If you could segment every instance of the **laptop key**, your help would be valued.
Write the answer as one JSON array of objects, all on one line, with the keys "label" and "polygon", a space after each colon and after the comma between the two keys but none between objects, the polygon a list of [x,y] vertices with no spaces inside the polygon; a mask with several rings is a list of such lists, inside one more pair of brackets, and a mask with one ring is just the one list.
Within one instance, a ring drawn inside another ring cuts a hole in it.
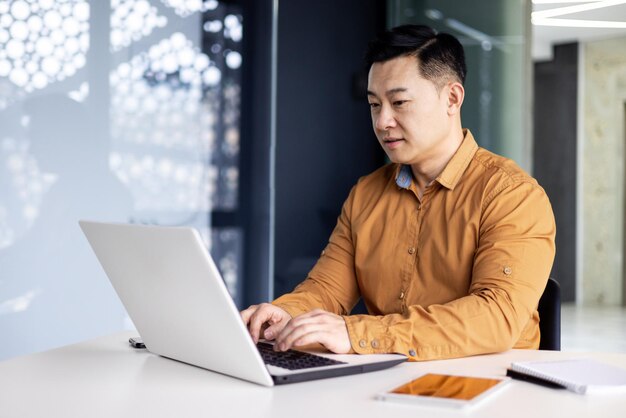
[{"label": "laptop key", "polygon": [[347,363],[339,361],[316,355],[293,350],[289,350],[285,352],[277,352],[273,350],[272,344],[262,342],[258,342],[257,347],[265,363],[290,370],[296,370],[310,368],[327,366]]}]

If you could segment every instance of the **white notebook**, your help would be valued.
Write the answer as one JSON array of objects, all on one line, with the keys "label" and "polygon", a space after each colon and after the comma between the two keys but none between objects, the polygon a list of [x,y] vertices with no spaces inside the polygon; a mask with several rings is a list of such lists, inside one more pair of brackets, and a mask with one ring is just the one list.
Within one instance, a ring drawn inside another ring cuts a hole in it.
[{"label": "white notebook", "polygon": [[573,360],[551,361],[540,361],[520,362],[512,363],[511,368],[512,370],[547,381],[559,384],[574,392],[582,394],[591,393],[600,393],[609,391],[620,390],[626,391],[626,370],[618,367],[612,366],[589,359],[571,359]]}]

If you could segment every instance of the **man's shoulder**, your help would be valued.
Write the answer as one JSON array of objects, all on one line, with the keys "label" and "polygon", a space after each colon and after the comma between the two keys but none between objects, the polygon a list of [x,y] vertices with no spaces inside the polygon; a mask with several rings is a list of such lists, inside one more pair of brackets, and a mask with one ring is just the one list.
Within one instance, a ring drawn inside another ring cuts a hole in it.
[{"label": "man's shoulder", "polygon": [[490,178],[492,183],[495,182],[507,184],[530,183],[538,185],[536,180],[522,168],[518,166],[516,162],[510,159],[494,153],[483,148],[479,147],[473,158],[474,162],[480,167],[481,174]]},{"label": "man's shoulder", "polygon": [[394,179],[398,168],[398,164],[393,163],[389,163],[366,175],[361,177],[358,181],[356,186],[360,189],[373,189],[384,188],[390,181]]},{"label": "man's shoulder", "polygon": [[361,177],[360,177],[352,189],[351,195],[356,205],[368,204],[379,199],[388,191],[390,186],[395,183],[395,177],[397,172],[398,164],[389,163],[366,175]]},{"label": "man's shoulder", "polygon": [[474,156],[473,161],[475,165],[473,171],[474,179],[473,184],[481,184],[482,194],[483,197],[482,202],[483,207],[500,198],[513,199],[513,200],[526,199],[530,193],[548,201],[546,192],[537,181],[537,180],[520,167],[512,160],[494,153],[480,147]]}]

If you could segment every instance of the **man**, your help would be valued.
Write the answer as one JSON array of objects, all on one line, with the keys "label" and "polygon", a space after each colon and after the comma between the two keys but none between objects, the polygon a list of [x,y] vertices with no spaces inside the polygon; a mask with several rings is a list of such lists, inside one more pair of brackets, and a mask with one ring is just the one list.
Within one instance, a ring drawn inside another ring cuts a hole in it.
[{"label": "man", "polygon": [[[465,62],[463,49],[457,39],[424,26],[411,25],[394,28],[370,42],[366,58],[369,67],[368,92],[373,128],[379,141],[392,163],[359,180],[351,191],[325,250],[305,281],[293,291],[268,304],[254,305],[240,313],[255,342],[260,338],[276,339],[276,351],[318,342],[334,353],[403,353],[413,360],[441,359],[501,351],[513,348],[539,348],[539,336],[537,305],[547,281],[554,257],[555,222],[548,198],[536,181],[511,161],[478,147],[470,131],[462,129],[460,113],[464,97]],[[360,297],[364,299],[369,315],[348,315]]]}]

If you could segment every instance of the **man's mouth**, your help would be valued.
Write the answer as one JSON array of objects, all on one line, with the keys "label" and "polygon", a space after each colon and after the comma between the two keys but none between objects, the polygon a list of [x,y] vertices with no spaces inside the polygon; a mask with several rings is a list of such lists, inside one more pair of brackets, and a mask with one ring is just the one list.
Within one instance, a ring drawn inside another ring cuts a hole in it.
[{"label": "man's mouth", "polygon": [[399,142],[403,140],[402,138],[384,138],[383,141],[385,143],[392,143]]}]

